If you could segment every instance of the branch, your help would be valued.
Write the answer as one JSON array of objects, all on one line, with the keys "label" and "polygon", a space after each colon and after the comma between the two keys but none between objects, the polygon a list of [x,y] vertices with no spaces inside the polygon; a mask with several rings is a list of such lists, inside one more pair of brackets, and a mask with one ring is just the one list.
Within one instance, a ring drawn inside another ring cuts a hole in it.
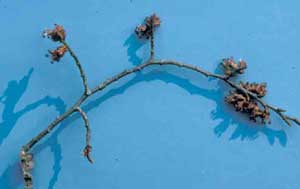
[{"label": "branch", "polygon": [[86,146],[84,150],[84,154],[91,163],[93,162],[90,156],[90,153],[92,148],[90,144],[90,128],[88,119],[86,113],[79,106],[91,96],[103,90],[110,85],[126,76],[142,70],[148,67],[156,65],[161,66],[170,65],[191,70],[208,77],[219,79],[238,91],[244,94],[248,98],[254,99],[267,110],[270,109],[279,115],[282,120],[286,122],[290,127],[291,121],[300,126],[300,120],[296,118],[284,114],[285,110],[268,104],[262,100],[259,96],[238,84],[235,83],[230,80],[230,76],[235,73],[242,73],[246,66],[245,62],[240,62],[239,65],[235,64],[230,58],[225,66],[227,70],[224,75],[215,74],[204,70],[196,66],[191,65],[171,60],[154,60],[154,28],[160,26],[160,19],[154,14],[145,20],[145,24],[136,28],[136,32],[139,37],[145,37],[150,40],[150,59],[142,64],[127,70],[125,70],[101,83],[91,90],[88,87],[87,79],[82,67],[76,55],[75,54],[65,41],[65,32],[61,26],[57,25],[56,26],[55,30],[48,30],[43,34],[55,41],[60,41],[64,46],[50,52],[52,55],[52,61],[58,61],[63,56],[66,47],[74,59],[79,70],[85,90],[83,95],[78,99],[72,107],[63,114],[57,118],[42,131],[22,147],[20,156],[24,181],[26,189],[32,189],[32,176],[30,172],[33,166],[33,160],[32,156],[29,152],[34,146],[37,143],[47,135],[64,120],[75,112],[79,112],[85,124],[86,130]]},{"label": "branch", "polygon": [[85,94],[88,95],[89,95],[91,91],[90,90],[88,86],[87,78],[85,73],[80,62],[78,58],[74,52],[67,43],[66,41],[62,40],[61,43],[65,46],[66,46],[70,54],[74,60],[80,72],[80,76],[81,76],[84,87]]},{"label": "branch", "polygon": [[131,69],[123,71],[113,77],[107,79],[91,90],[91,94],[88,96],[84,95],[66,112],[55,120],[43,131],[35,137],[29,142],[23,148],[26,152],[30,150],[35,144],[54,129],[57,125],[59,123],[69,116],[75,111],[77,111],[77,108],[89,97],[100,91],[104,90],[107,87],[117,81],[126,76],[142,70],[150,66],[156,65],[160,65],[162,66],[167,65],[171,65],[176,66],[180,68],[185,68],[199,73],[207,77],[215,78],[223,81],[232,87],[243,92],[244,93],[255,99],[265,107],[269,108],[275,112],[282,118],[287,120],[294,121],[298,125],[300,125],[300,121],[298,119],[283,114],[284,110],[279,108],[275,108],[274,106],[268,104],[258,97],[253,93],[243,88],[239,85],[229,80],[227,76],[212,73],[201,69],[195,66],[171,60],[162,60],[158,61],[148,61]]},{"label": "branch", "polygon": [[295,124],[300,125],[300,123],[299,119],[283,114],[284,110],[280,108],[277,108],[273,106],[268,104],[265,102],[255,94],[245,89],[239,85],[229,80],[230,79],[226,76],[212,73],[191,65],[171,60],[161,60],[159,61],[149,61],[144,63],[129,70],[124,70],[124,71],[109,79],[108,79],[102,83],[92,90],[91,94],[93,94],[97,92],[102,90],[113,83],[126,76],[141,70],[149,66],[156,65],[171,65],[188,69],[199,73],[207,77],[210,77],[218,79],[223,81],[235,89],[242,92],[248,96],[258,101],[263,107],[268,108],[269,108],[279,115],[282,120],[286,122],[290,127],[291,125],[292,124],[288,121],[293,121]]},{"label": "branch", "polygon": [[86,129],[86,145],[83,152],[84,156],[87,158],[90,163],[93,163],[93,161],[90,155],[90,153],[92,149],[92,147],[90,143],[91,135],[91,133],[89,121],[87,116],[85,112],[79,107],[76,108],[76,109],[80,114],[82,118],[84,121]]},{"label": "branch", "polygon": [[163,61],[157,61],[153,62],[153,64],[166,65],[173,65],[179,67],[183,67],[200,73],[208,77],[211,77],[219,79],[223,81],[229,85],[237,90],[242,92],[248,96],[256,100],[265,108],[269,108],[279,115],[282,120],[288,125],[291,126],[290,120],[291,122],[292,120],[295,124],[300,125],[300,120],[294,117],[289,116],[284,114],[285,110],[276,107],[266,103],[267,102],[265,102],[255,94],[249,91],[237,84],[229,80],[230,79],[226,76],[215,74],[208,72],[196,67],[186,64],[174,61],[167,60],[165,61],[161,60]]},{"label": "branch", "polygon": [[[207,77],[215,78],[223,81],[232,87],[243,92],[253,98],[260,102],[263,106],[268,107],[278,114],[283,120],[289,120],[294,122],[298,125],[300,125],[300,121],[298,119],[282,114],[283,110],[279,108],[276,108],[270,105],[263,101],[251,92],[243,88],[239,85],[229,80],[227,76],[223,75],[215,74],[204,70],[196,66],[191,65],[171,60],[158,60],[154,61],[148,61],[131,69],[123,71],[113,77],[110,78],[101,83],[97,86],[91,90],[91,95],[83,95],[71,108],[62,115],[53,121],[46,129],[41,132],[29,142],[22,147],[22,152],[26,153],[38,142],[48,134],[61,122],[66,118],[76,111],[80,112],[85,122],[87,130],[87,144],[89,144],[88,138],[89,128],[86,123],[87,119],[85,119],[85,113],[82,111],[81,113],[79,106],[91,96],[103,90],[107,87],[111,85],[115,82],[126,76],[142,70],[148,67],[156,65],[164,66],[168,65],[172,65],[181,68],[189,69]],[[24,172],[24,179],[28,172]],[[90,150],[88,145],[86,150]],[[288,125],[291,124],[287,121]]]}]

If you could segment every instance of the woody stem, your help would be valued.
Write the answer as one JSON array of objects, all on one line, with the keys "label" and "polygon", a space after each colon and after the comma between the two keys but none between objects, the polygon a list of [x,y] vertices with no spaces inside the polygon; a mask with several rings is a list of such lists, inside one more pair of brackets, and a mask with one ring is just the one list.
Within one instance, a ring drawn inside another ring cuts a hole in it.
[{"label": "woody stem", "polygon": [[151,61],[154,60],[155,51],[154,46],[154,27],[152,22],[151,24],[151,28],[150,43],[150,59]]},{"label": "woody stem", "polygon": [[66,46],[71,56],[74,60],[80,72],[80,76],[81,76],[84,87],[84,93],[87,95],[89,95],[91,91],[90,90],[88,86],[88,83],[86,75],[80,62],[78,58],[74,52],[70,47],[66,41],[61,41],[62,44]]}]

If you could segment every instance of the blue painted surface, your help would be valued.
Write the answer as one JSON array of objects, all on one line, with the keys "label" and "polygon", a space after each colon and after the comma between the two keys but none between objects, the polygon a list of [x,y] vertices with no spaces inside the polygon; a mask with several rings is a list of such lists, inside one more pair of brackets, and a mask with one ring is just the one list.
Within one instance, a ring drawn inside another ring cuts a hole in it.
[{"label": "blue painted surface", "polygon": [[[268,83],[268,102],[289,110],[290,115],[299,115],[300,74],[299,59],[300,47],[299,43],[300,23],[299,1],[262,1],[256,0],[248,1],[192,0],[188,1],[170,0],[159,1],[147,0],[140,1],[134,0],[114,1],[110,0],[60,1],[56,0],[32,1],[0,0],[1,44],[0,55],[1,59],[0,90],[1,97],[0,110],[2,114],[0,121],[0,188],[23,188],[18,161],[19,148],[72,104],[82,92],[81,80],[70,56],[65,56],[60,63],[51,65],[45,55],[47,50],[58,45],[41,38],[41,30],[56,23],[64,25],[68,33],[67,39],[82,62],[92,86],[125,69],[141,63],[148,58],[148,45],[136,39],[132,34],[133,28],[152,12],[156,12],[162,19],[162,27],[157,31],[156,40],[157,57],[176,59],[214,71],[221,58],[232,56],[245,59],[249,65],[247,72],[239,79],[253,81],[264,81]],[[213,189],[222,188],[243,189],[262,188],[285,189],[298,189],[300,172],[300,129],[296,127],[288,128],[276,116],[272,116],[272,124],[265,127],[251,123],[247,118],[235,112],[222,101],[228,88],[215,80],[209,80],[192,72],[171,67],[153,67],[133,76],[123,79],[89,101],[83,107],[87,112],[91,122],[94,165],[90,165],[81,155],[84,144],[84,129],[82,121],[76,114],[62,123],[53,133],[34,148],[35,159],[34,182],[36,188],[79,189],[86,188],[127,189],[206,188]]]}]

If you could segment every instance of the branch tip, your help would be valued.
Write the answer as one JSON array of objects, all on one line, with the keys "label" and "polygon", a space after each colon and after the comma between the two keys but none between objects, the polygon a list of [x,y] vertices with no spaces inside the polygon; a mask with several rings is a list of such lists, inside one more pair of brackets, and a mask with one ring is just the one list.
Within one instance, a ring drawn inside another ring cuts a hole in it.
[{"label": "branch tip", "polygon": [[78,106],[76,109],[80,114],[82,118],[84,121],[86,129],[86,145],[83,151],[83,155],[87,158],[90,163],[93,163],[93,161],[90,154],[92,150],[92,146],[90,144],[91,136],[90,131],[91,133],[90,128],[88,118],[85,112]]}]

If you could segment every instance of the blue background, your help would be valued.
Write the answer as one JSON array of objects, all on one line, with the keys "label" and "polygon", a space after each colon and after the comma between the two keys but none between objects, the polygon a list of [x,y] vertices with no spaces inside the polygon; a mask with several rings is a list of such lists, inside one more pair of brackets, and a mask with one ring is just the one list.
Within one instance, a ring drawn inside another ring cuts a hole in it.
[{"label": "blue background", "polygon": [[[67,40],[79,57],[88,76],[89,82],[92,87],[107,78],[125,69],[141,63],[148,59],[149,45],[136,39],[133,33],[135,26],[141,23],[144,17],[155,11],[161,18],[163,22],[156,35],[156,50],[157,58],[170,58],[196,65],[213,72],[222,58],[232,56],[245,59],[249,66],[246,73],[238,79],[268,83],[268,94],[265,100],[271,104],[288,109],[289,114],[299,116],[300,70],[299,62],[300,46],[300,2],[296,0],[282,1],[240,0],[191,0],[187,1],[171,0],[158,1],[150,0],[87,0],[83,1],[65,0],[31,0],[27,1],[13,0],[0,0],[1,45],[0,52],[0,92],[1,96],[0,111],[0,188],[22,188],[22,180],[18,161],[20,147],[44,128],[55,118],[75,102],[82,92],[81,79],[70,55],[65,56],[60,63],[53,64],[44,56],[48,49],[55,48],[57,44],[41,38],[41,32],[46,28],[52,28],[54,23],[63,24],[67,31]],[[247,117],[241,115],[225,104],[223,98],[229,88],[216,80],[209,80],[193,72],[172,67],[152,67],[138,74],[126,77],[89,100],[83,107],[87,112],[91,123],[94,164],[90,165],[82,155],[85,138],[85,130],[82,121],[77,114],[63,122],[53,133],[34,148],[35,168],[33,172],[35,188],[64,189],[74,188],[137,189],[226,188],[239,189],[267,188],[280,189],[298,189],[300,185],[300,128],[296,127],[289,128],[276,116],[272,116],[272,124],[265,127],[248,121]]]}]

